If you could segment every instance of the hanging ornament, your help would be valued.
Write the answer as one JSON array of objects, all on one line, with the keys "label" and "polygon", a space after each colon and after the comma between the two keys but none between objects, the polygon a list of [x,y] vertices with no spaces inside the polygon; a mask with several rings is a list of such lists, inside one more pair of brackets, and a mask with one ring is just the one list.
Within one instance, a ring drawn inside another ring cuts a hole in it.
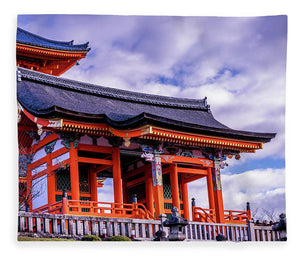
[{"label": "hanging ornament", "polygon": [[238,160],[241,158],[240,154],[236,154],[238,155],[235,155],[235,159]]}]

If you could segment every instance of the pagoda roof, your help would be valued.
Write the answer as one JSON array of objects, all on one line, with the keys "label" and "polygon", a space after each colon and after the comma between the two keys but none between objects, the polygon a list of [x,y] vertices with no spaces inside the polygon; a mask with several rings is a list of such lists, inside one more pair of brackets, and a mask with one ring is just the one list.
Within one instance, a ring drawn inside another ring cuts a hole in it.
[{"label": "pagoda roof", "polygon": [[202,99],[190,99],[169,97],[133,92],[86,83],[63,78],[34,71],[23,68],[18,68],[17,97],[19,102],[28,112],[37,117],[49,119],[58,118],[66,119],[74,121],[94,123],[106,123],[113,128],[121,130],[132,129],[145,125],[151,125],[169,129],[198,134],[210,135],[228,138],[261,142],[268,142],[277,135],[273,133],[263,133],[235,130],[230,128],[216,120],[213,116],[207,103],[206,98]]},{"label": "pagoda roof", "polygon": [[71,41],[57,41],[45,38],[27,31],[18,27],[17,30],[17,35],[16,37],[17,43],[22,44],[39,47],[49,49],[59,50],[66,51],[88,51],[91,49],[89,48],[88,47],[88,41],[87,43],[74,45],[73,40]]}]

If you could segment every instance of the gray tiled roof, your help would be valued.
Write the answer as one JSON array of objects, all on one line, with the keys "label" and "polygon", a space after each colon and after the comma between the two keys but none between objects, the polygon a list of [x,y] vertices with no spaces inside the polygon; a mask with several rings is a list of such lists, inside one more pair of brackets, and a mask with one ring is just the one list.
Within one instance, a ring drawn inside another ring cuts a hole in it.
[{"label": "gray tiled roof", "polygon": [[168,97],[157,95],[146,94],[134,92],[113,88],[105,87],[101,86],[77,81],[63,78],[42,73],[22,68],[17,68],[21,73],[22,78],[30,79],[49,84],[53,85],[62,89],[71,90],[75,90],[85,94],[93,94],[93,95],[106,97],[118,99],[140,103],[170,107],[194,109],[209,111],[209,106],[206,102],[206,98],[198,100],[199,99],[176,98],[172,97]]},{"label": "gray tiled roof", "polygon": [[90,84],[45,74],[18,67],[18,71],[20,79],[17,84],[17,96],[18,100],[22,106],[35,116],[49,118],[58,117],[81,121],[98,122],[105,122],[115,128],[124,129],[131,129],[144,124],[154,125],[175,130],[181,130],[189,132],[241,139],[254,140],[266,142],[275,136],[275,134],[270,134],[240,131],[231,129],[218,121],[214,118],[206,102],[206,98],[202,99],[188,99],[167,97],[133,92]]},{"label": "gray tiled roof", "polygon": [[51,40],[29,32],[25,30],[18,27],[17,30],[16,40],[17,42],[18,43],[40,47],[54,49],[58,50],[73,51],[87,51],[91,50],[88,47],[88,42],[83,44],[74,45],[72,40],[67,42]]}]

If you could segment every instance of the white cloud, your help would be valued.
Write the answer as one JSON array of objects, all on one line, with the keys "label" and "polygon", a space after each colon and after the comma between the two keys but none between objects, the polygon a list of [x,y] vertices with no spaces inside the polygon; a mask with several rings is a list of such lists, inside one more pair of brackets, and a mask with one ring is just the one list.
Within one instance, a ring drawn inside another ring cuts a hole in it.
[{"label": "white cloud", "polygon": [[[234,129],[252,131],[277,133],[276,137],[255,154],[244,154],[239,163],[251,159],[262,159],[267,157],[284,158],[285,151],[285,80],[286,48],[286,23],[283,17],[224,18],[220,17],[175,17],[111,16],[43,16],[37,16],[23,28],[46,37],[58,40],[75,40],[74,44],[89,41],[92,49],[85,59],[80,62],[80,66],[75,66],[63,76],[78,80],[85,81],[105,86],[170,96],[203,99],[206,95],[214,116],[217,120]],[[224,201],[226,209],[244,209],[246,200],[254,205],[284,209],[284,170],[269,169],[248,171],[237,175],[224,175],[222,178],[224,190]],[[204,179],[189,185],[190,198],[195,197],[200,206],[207,206],[207,194],[201,192],[207,188]],[[178,85],[174,85],[156,80],[160,76],[174,79]],[[102,197],[109,196],[104,190]]]},{"label": "white cloud", "polygon": [[113,185],[113,180],[110,178],[106,178],[104,182],[103,181],[103,186],[100,188],[98,188],[98,202],[110,202],[110,203],[114,202]]},{"label": "white cloud", "polygon": [[[250,202],[252,210],[261,209],[263,208],[268,210],[273,208],[276,213],[285,212],[285,169],[273,169],[269,168],[267,169],[259,169],[248,171],[238,174],[230,174],[222,175],[221,177],[223,193],[224,208],[230,210],[245,210],[246,202]],[[188,184],[189,192],[189,198],[195,197],[196,201],[196,205],[203,208],[208,208],[208,202],[206,181],[204,178]]]}]

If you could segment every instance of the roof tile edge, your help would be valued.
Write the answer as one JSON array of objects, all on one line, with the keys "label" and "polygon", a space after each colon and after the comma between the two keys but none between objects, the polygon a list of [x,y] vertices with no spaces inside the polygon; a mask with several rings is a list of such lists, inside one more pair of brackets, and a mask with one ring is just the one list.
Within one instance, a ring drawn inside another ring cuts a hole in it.
[{"label": "roof tile edge", "polygon": [[82,82],[64,78],[46,74],[35,71],[30,70],[25,68],[17,67],[20,79],[24,78],[25,79],[41,82],[66,89],[73,90],[88,94],[94,94],[102,96],[107,97],[130,101],[152,105],[156,105],[169,107],[176,108],[195,109],[210,112],[210,105],[207,104],[207,98],[201,99],[195,99],[179,98],[156,95],[141,93],[114,88],[111,88],[93,84]]}]

